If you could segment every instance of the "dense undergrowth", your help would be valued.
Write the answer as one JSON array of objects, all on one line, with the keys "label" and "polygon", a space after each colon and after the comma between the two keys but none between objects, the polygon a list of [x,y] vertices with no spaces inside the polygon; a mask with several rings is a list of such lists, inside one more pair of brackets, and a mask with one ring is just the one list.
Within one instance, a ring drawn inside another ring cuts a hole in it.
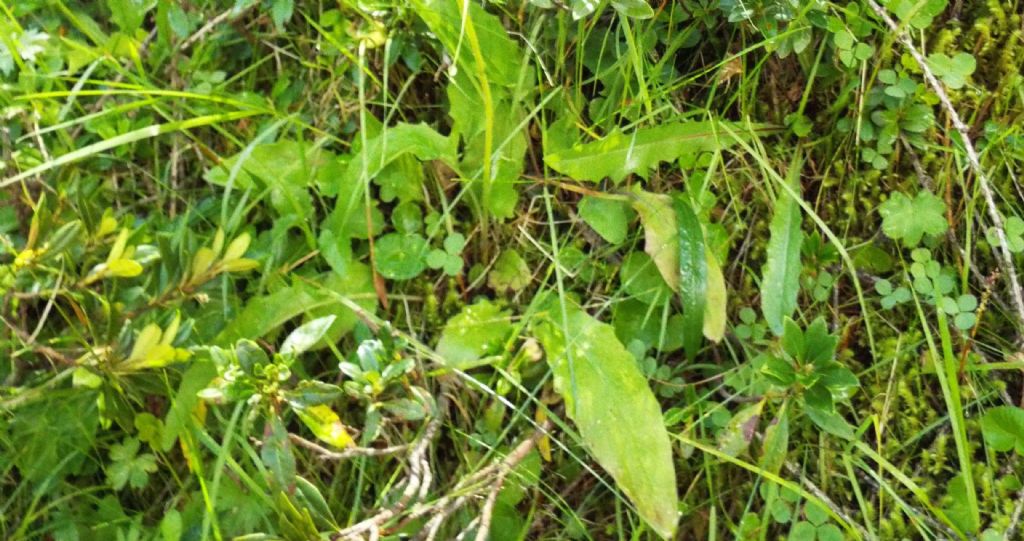
[{"label": "dense undergrowth", "polygon": [[1024,309],[1017,272],[1024,264],[1024,3],[1012,1],[872,0],[834,3],[816,0],[507,0],[344,0],[0,0],[0,353],[0,539],[392,539],[1020,539],[1024,488],[1024,360],[1020,348]]}]

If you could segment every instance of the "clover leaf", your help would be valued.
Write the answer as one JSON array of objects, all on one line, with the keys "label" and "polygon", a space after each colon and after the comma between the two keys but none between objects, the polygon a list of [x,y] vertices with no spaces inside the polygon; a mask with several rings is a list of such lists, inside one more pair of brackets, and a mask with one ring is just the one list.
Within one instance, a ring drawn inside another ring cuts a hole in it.
[{"label": "clover leaf", "polygon": [[953,89],[961,89],[966,83],[966,79],[976,70],[976,59],[971,55],[964,52],[960,52],[951,57],[943,53],[934,53],[928,56],[927,63],[936,76],[940,78],[949,87]]},{"label": "clover leaf", "polygon": [[975,296],[970,294],[963,294],[955,299],[946,295],[938,300],[938,306],[947,314],[954,318],[954,325],[961,330],[969,330],[974,326],[977,320],[975,312],[978,306],[978,302]]},{"label": "clover leaf", "polygon": [[[1004,227],[1004,231],[1009,251],[1013,253],[1018,253],[1024,251],[1024,220],[1016,216],[1012,216],[1005,220]],[[986,237],[989,243],[993,246],[1000,246],[1000,241],[995,227],[991,227],[986,232]]]},{"label": "clover leaf", "polygon": [[889,280],[882,279],[876,282],[874,286],[877,293],[882,295],[880,303],[883,308],[888,310],[898,305],[909,301],[912,297],[910,291],[907,287],[902,286],[895,288]]},{"label": "clover leaf", "polygon": [[427,265],[434,269],[443,269],[446,274],[450,276],[457,276],[461,271],[464,263],[460,254],[465,245],[465,237],[459,233],[453,233],[447,237],[443,243],[444,249],[436,249],[432,250],[427,254],[426,261]]}]

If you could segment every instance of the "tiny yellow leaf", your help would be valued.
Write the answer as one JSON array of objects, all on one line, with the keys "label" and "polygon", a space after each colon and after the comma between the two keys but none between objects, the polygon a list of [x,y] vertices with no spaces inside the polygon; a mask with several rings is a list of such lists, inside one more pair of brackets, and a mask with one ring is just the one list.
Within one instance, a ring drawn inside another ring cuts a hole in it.
[{"label": "tiny yellow leaf", "polygon": [[102,378],[87,368],[80,366],[73,371],[72,378],[72,383],[74,388],[89,388],[93,389],[98,388],[102,385]]},{"label": "tiny yellow leaf", "polygon": [[108,264],[115,260],[122,258],[130,232],[127,228],[123,228],[119,234],[108,256],[107,262]]},{"label": "tiny yellow leaf", "polygon": [[212,251],[216,254],[220,253],[223,247],[225,240],[225,236],[224,232],[222,228],[218,228],[215,234],[212,246],[211,247]]},{"label": "tiny yellow leaf", "polygon": [[143,269],[142,265],[136,261],[129,259],[115,259],[107,262],[107,273],[112,276],[119,277],[134,277],[140,275]]},{"label": "tiny yellow leaf", "polygon": [[180,326],[180,313],[177,313],[174,319],[164,331],[160,343],[166,345],[171,346],[177,334]]},{"label": "tiny yellow leaf", "polygon": [[252,259],[243,258],[224,262],[223,265],[224,270],[228,272],[243,272],[255,269],[259,267],[259,262]]},{"label": "tiny yellow leaf", "polygon": [[116,219],[112,216],[112,212],[109,208],[104,214],[98,227],[96,233],[96,237],[102,237],[116,230],[118,223]]},{"label": "tiny yellow leaf", "polygon": [[159,344],[162,332],[158,325],[151,323],[142,329],[137,338],[130,354],[128,361],[132,363],[143,361],[149,356],[151,350]]},{"label": "tiny yellow leaf", "polygon": [[222,258],[225,263],[240,259],[246,252],[251,242],[251,236],[247,233],[243,233],[234,239],[229,245]]},{"label": "tiny yellow leaf", "polygon": [[300,419],[314,434],[317,438],[337,448],[343,448],[353,443],[353,439],[336,413],[329,407],[325,405],[318,405],[295,410]]},{"label": "tiny yellow leaf", "polygon": [[192,277],[197,277],[202,275],[208,271],[213,263],[216,255],[209,247],[201,247],[196,253],[193,258],[192,265]]}]

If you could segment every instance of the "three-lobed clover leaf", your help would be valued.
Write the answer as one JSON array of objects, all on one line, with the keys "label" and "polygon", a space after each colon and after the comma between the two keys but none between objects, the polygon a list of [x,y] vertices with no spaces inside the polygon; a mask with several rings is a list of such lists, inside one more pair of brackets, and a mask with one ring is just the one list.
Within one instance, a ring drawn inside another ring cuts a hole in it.
[{"label": "three-lobed clover leaf", "polygon": [[900,192],[895,192],[878,208],[883,220],[883,232],[891,238],[902,241],[905,246],[914,247],[918,245],[925,234],[936,235],[946,232],[948,225],[944,215],[946,207],[942,199],[923,189],[913,199]]},{"label": "three-lobed clover leaf", "polygon": [[464,262],[461,256],[461,252],[465,245],[466,241],[465,237],[461,234],[456,232],[451,234],[444,240],[443,245],[444,249],[433,249],[427,254],[426,261],[427,265],[434,269],[443,269],[446,274],[450,276],[456,276],[461,272]]},{"label": "three-lobed clover leaf", "polygon": [[912,297],[910,290],[907,287],[901,286],[894,288],[892,284],[889,280],[883,279],[876,282],[874,286],[877,293],[882,296],[880,303],[883,308],[888,310],[898,305],[909,301]]},{"label": "three-lobed clover leaf", "polygon": [[917,292],[928,297],[928,302],[934,302],[934,300],[950,293],[954,290],[956,283],[955,278],[949,268],[943,268],[939,262],[932,259],[930,251],[921,248],[913,250],[911,256],[914,262],[910,268],[913,288]]},{"label": "three-lobed clover leaf", "polygon": [[[1019,253],[1024,251],[1024,220],[1016,216],[1011,216],[1005,220],[1004,227],[1004,232],[1008,250],[1012,253]],[[986,238],[992,247],[999,247],[1001,243],[995,227],[990,227],[986,232]]]},{"label": "three-lobed clover leaf", "polygon": [[974,73],[976,66],[976,60],[970,53],[960,52],[951,57],[943,53],[934,53],[928,56],[927,63],[935,75],[941,79],[949,88],[956,89],[962,88],[966,83],[967,78]]},{"label": "three-lobed clover leaf", "polygon": [[968,330],[972,328],[978,320],[975,311],[978,306],[978,301],[974,295],[970,294],[963,294],[956,298],[945,296],[940,298],[938,302],[938,307],[948,315],[954,318],[954,325],[961,330]]}]

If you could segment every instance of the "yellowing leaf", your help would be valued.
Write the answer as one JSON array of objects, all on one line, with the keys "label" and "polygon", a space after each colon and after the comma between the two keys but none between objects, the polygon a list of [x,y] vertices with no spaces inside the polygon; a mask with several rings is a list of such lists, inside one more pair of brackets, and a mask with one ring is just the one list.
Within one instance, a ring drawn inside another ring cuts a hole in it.
[{"label": "yellowing leaf", "polygon": [[225,240],[225,236],[224,232],[222,228],[218,227],[216,232],[214,238],[211,248],[214,253],[219,254],[223,247]]},{"label": "yellowing leaf", "polygon": [[117,227],[117,220],[112,215],[111,208],[106,210],[97,229],[96,236],[98,237],[102,237],[114,231]]},{"label": "yellowing leaf", "polygon": [[650,255],[665,281],[673,291],[677,291],[679,284],[679,246],[675,212],[674,212],[671,199],[668,195],[651,193],[635,188],[633,206],[640,216],[645,232],[645,252]]},{"label": "yellowing leaf", "polygon": [[659,404],[634,358],[617,339],[612,327],[596,320],[578,307],[566,306],[565,318],[560,305],[554,301],[548,309],[551,318],[536,327],[537,335],[543,346],[554,375],[555,390],[565,399],[567,413],[578,427],[583,441],[590,453],[613,478],[618,486],[635,505],[639,514],[657,534],[667,539],[674,535],[678,520],[678,496],[672,449]]},{"label": "yellowing leaf", "polygon": [[126,228],[122,229],[113,246],[108,256],[107,263],[111,262],[122,257],[129,235],[129,230]]},{"label": "yellowing leaf", "polygon": [[317,438],[337,448],[343,448],[353,443],[353,439],[336,413],[329,407],[325,405],[317,405],[305,408],[298,408],[294,410],[301,420],[314,434]]},{"label": "yellowing leaf", "polygon": [[119,277],[132,277],[140,275],[143,269],[142,265],[136,261],[128,259],[115,259],[107,263],[107,273],[112,276]]},{"label": "yellowing leaf", "polygon": [[243,233],[234,239],[228,246],[222,259],[226,263],[240,259],[245,253],[250,245],[251,239],[250,235],[247,233]]},{"label": "yellowing leaf", "polygon": [[712,251],[706,250],[707,264],[706,299],[704,310],[703,333],[707,339],[717,343],[723,338],[726,329],[727,303],[727,290],[722,270]]},{"label": "yellowing leaf", "polygon": [[152,323],[143,328],[137,337],[128,360],[130,362],[136,362],[144,360],[149,354],[150,351],[160,343],[162,332],[158,325]]},{"label": "yellowing leaf", "polygon": [[217,255],[208,247],[202,247],[195,254],[192,261],[192,277],[197,277],[203,275],[211,267]]},{"label": "yellowing leaf", "polygon": [[179,312],[164,331],[160,343],[166,345],[171,346],[177,334],[180,326],[180,314]]},{"label": "yellowing leaf", "polygon": [[223,269],[228,272],[244,272],[256,269],[260,266],[259,262],[255,260],[246,258],[241,258],[223,262]]}]

